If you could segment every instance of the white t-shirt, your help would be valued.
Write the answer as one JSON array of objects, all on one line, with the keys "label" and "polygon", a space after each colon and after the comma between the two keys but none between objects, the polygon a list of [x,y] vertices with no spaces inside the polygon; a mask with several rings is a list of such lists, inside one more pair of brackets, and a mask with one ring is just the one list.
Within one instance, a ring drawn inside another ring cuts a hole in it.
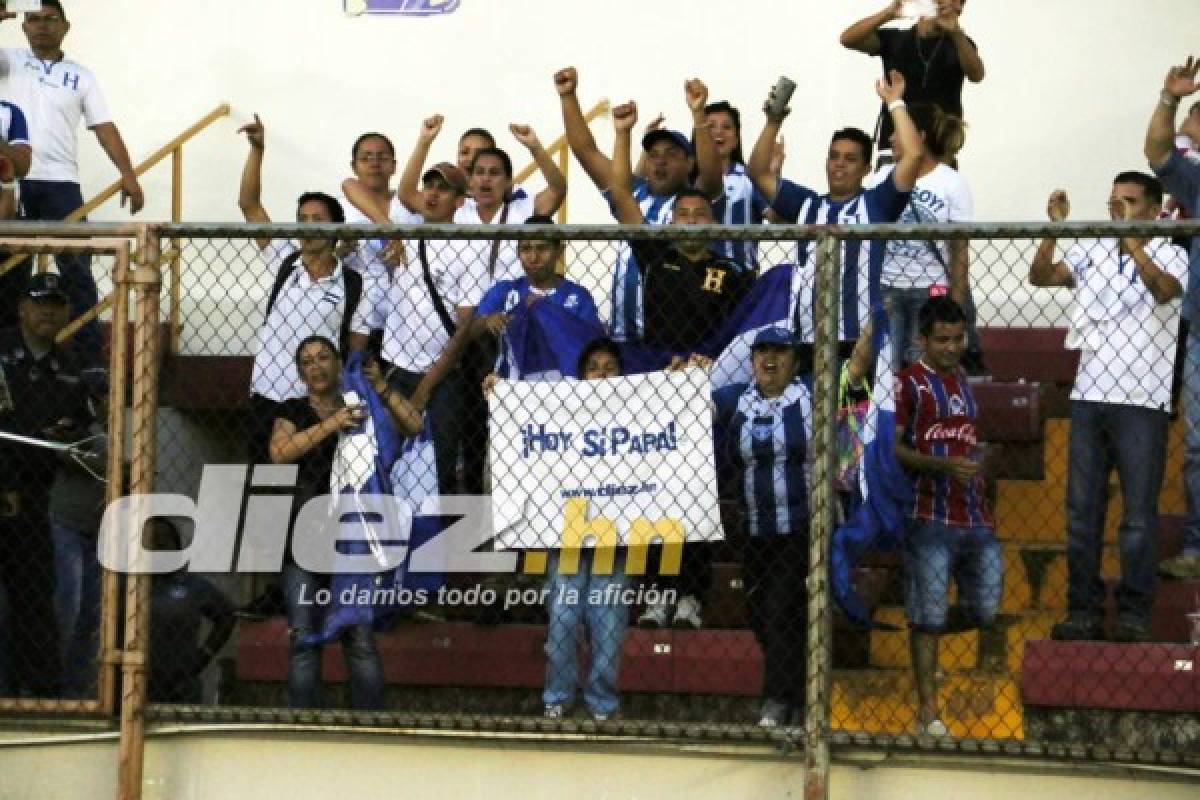
[{"label": "white t-shirt", "polygon": [[[360,240],[357,248],[344,259],[345,265],[363,274],[364,280],[362,307],[369,317],[372,309],[382,307],[391,281],[387,267],[380,259],[380,255],[389,242],[385,239]],[[395,194],[389,206],[389,218],[393,223],[402,225],[423,223],[422,217],[409,211]],[[375,224],[343,195],[339,195],[338,199],[343,208],[346,224]],[[406,248],[406,255],[411,258],[413,253]]]},{"label": "white t-shirt", "polygon": [[[968,184],[959,172],[944,164],[940,164],[929,173],[917,180],[907,206],[896,224],[930,224],[974,221],[973,197]],[[930,240],[893,241],[887,242],[882,273],[882,285],[894,288],[923,288],[948,282],[949,250],[947,243]],[[870,185],[877,185],[895,170],[894,163],[882,169],[871,178]]]},{"label": "white t-shirt", "polygon": [[[298,374],[295,363],[295,351],[301,341],[311,335],[323,335],[338,345],[347,302],[346,289],[342,264],[338,265],[328,277],[313,281],[302,264],[298,263],[282,287],[270,312],[257,335],[251,385],[254,393],[278,402],[306,394],[306,389]],[[284,262],[295,249],[287,240],[274,240],[262,252],[261,256],[268,268],[271,287]],[[363,328],[361,317],[364,297],[359,303],[350,329],[357,331]]]},{"label": "white t-shirt", "polygon": [[[1117,239],[1083,241],[1070,248],[1063,259],[1075,279],[1075,299],[1072,324],[1066,346],[1080,350],[1080,361],[1070,398],[1076,400],[1138,406],[1169,412],[1182,296],[1164,304],[1157,304],[1138,276],[1132,256],[1119,254]],[[1187,287],[1188,253],[1164,239],[1152,240],[1145,250],[1158,267]]]},{"label": "white t-shirt", "polygon": [[[516,240],[502,240],[499,245],[494,270],[488,283],[504,280],[517,280],[525,274],[519,260]],[[535,214],[535,199],[517,187],[506,205],[508,209],[504,225],[519,225]],[[487,240],[460,240],[459,243],[472,261],[479,262],[486,274],[494,243]],[[462,207],[457,210],[454,216],[454,223],[473,225],[485,224],[480,217],[474,198],[467,198]],[[503,206],[487,224],[500,224]]]},{"label": "white t-shirt", "polygon": [[14,103],[26,114],[33,151],[32,165],[26,179],[78,182],[77,151],[77,131],[81,117],[88,128],[112,121],[105,99],[93,74],[85,67],[69,59],[53,62],[42,61],[26,48],[0,48],[0,95]]},{"label": "white t-shirt", "polygon": [[[385,304],[364,321],[374,328],[383,328],[383,333],[382,358],[409,372],[424,373],[439,358],[449,341],[450,336],[434,305],[424,278],[419,241],[407,241],[408,265],[395,268]],[[489,284],[484,265],[475,258],[461,258],[463,246],[473,244],[462,240],[427,240],[425,244],[425,254],[432,282],[448,315],[457,325],[457,308],[476,306]]]}]

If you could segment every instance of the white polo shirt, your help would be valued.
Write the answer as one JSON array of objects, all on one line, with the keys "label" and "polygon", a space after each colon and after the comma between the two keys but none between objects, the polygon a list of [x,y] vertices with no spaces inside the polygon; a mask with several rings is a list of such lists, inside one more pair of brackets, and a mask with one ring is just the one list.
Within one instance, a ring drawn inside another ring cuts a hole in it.
[{"label": "white polo shirt", "polygon": [[[411,372],[424,373],[441,355],[449,341],[450,335],[436,310],[423,275],[419,241],[406,241],[406,251],[409,255],[408,265],[395,269],[384,307],[377,310],[377,315],[365,321],[373,328],[382,327],[384,331],[382,349],[383,358],[400,368]],[[427,240],[425,244],[425,253],[433,285],[451,319],[457,324],[457,307],[476,307],[489,283],[486,274],[486,265],[471,257],[463,258],[463,248],[474,244],[463,240]]]},{"label": "white polo shirt", "polygon": [[0,52],[0,95],[14,103],[25,112],[33,145],[33,160],[27,180],[80,182],[77,164],[77,133],[81,117],[89,129],[112,120],[105,99],[93,74],[89,69],[67,58],[56,62],[42,61],[27,48],[2,48]]},{"label": "white polo shirt", "polygon": [[[295,268],[282,287],[268,316],[257,335],[251,385],[254,393],[278,402],[294,397],[304,396],[307,391],[299,376],[295,363],[295,352],[301,341],[311,335],[322,335],[340,347],[342,320],[346,312],[347,296],[342,263],[329,276],[314,281],[300,262]],[[274,240],[262,252],[262,258],[268,268],[271,287],[283,263],[295,249],[287,240]],[[360,298],[359,306],[350,329],[359,331],[364,298]]]},{"label": "white polo shirt", "polygon": [[[501,240],[499,246],[493,274],[489,276],[488,286],[497,281],[518,279],[525,274],[519,260],[516,240]],[[519,188],[514,188],[512,196],[505,205],[508,209],[504,225],[519,225],[535,214],[535,199]],[[500,224],[503,206],[488,224],[483,222],[474,199],[469,197],[454,215],[454,223],[471,225],[490,224]],[[486,274],[493,247],[492,240],[460,240],[461,244],[472,260],[479,262]]]},{"label": "white polo shirt", "polygon": [[[1117,239],[1082,241],[1069,249],[1064,258],[1075,279],[1075,305],[1066,347],[1080,349],[1080,361],[1070,399],[1074,400],[1137,406],[1168,412],[1183,297],[1158,305],[1139,278],[1132,256],[1119,254]],[[1188,253],[1162,238],[1149,242],[1145,250],[1157,266],[1187,287]]]}]

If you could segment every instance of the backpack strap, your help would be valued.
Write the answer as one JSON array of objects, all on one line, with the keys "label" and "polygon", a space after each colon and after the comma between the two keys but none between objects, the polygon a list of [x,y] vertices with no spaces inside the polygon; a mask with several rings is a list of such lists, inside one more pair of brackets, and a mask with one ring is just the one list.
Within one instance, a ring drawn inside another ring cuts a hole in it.
[{"label": "backpack strap", "polygon": [[286,282],[296,270],[301,254],[299,250],[295,250],[284,258],[277,272],[267,303],[265,315],[268,318]]}]

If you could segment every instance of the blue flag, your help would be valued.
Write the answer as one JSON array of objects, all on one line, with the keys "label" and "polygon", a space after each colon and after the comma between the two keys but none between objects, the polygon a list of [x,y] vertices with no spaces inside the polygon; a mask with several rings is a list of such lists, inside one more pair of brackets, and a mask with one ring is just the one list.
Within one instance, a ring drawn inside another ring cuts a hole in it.
[{"label": "blue flag", "polygon": [[896,406],[895,401],[896,376],[887,312],[877,308],[873,314],[872,344],[876,357],[875,381],[871,404],[863,430],[864,448],[859,472],[861,500],[835,532],[831,543],[830,562],[830,582],[835,600],[849,620],[864,627],[891,628],[895,626],[872,622],[868,610],[853,588],[853,571],[863,553],[874,548],[889,550],[898,546],[903,536],[906,512],[912,501],[913,492],[911,480],[895,457]]},{"label": "blue flag", "polygon": [[510,375],[500,376],[509,379],[554,379],[575,375],[578,360],[587,344],[606,335],[600,324],[585,319],[555,303],[543,301],[520,303],[514,310],[505,332],[503,346],[507,348]]},{"label": "blue flag", "polygon": [[[409,576],[407,567],[413,551],[440,530],[436,516],[420,515],[422,498],[418,488],[433,485],[432,494],[436,495],[436,468],[433,461],[430,422],[426,414],[424,431],[409,438],[399,433],[389,412],[362,373],[362,353],[352,353],[348,360],[341,380],[344,393],[356,395],[368,414],[359,429],[341,433],[332,469],[331,495],[339,495],[354,509],[341,516],[339,531],[356,526],[357,536],[338,540],[338,552],[356,556],[373,556],[380,567],[374,573],[334,574],[330,580],[331,601],[325,611],[318,630],[304,642],[314,646],[336,640],[344,628],[355,625],[372,625],[403,606],[395,598],[401,589],[427,588],[438,583],[441,576]],[[369,496],[392,498],[394,492],[399,496],[392,506],[397,512],[382,515],[369,511],[359,498]],[[383,546],[408,545],[401,565],[389,565]],[[413,475],[401,467],[406,464],[414,469]]]},{"label": "blue flag", "polygon": [[794,304],[793,286],[797,271],[794,265],[785,263],[773,267],[758,278],[730,316],[701,347],[700,353],[715,359],[712,374],[713,390],[735,383],[748,383],[752,381],[750,362],[751,345],[756,334],[764,328],[783,327],[795,332],[793,308]]}]

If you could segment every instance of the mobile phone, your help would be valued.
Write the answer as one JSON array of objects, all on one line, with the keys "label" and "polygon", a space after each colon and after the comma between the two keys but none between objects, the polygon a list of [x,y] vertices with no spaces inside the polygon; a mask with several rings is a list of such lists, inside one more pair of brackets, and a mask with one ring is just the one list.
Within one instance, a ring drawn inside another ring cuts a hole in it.
[{"label": "mobile phone", "polygon": [[781,76],[773,87],[769,95],[765,110],[769,116],[781,116],[786,110],[797,84],[786,76]]},{"label": "mobile phone", "polygon": [[937,7],[936,0],[906,0],[903,4],[901,13],[905,18],[937,17]]}]

